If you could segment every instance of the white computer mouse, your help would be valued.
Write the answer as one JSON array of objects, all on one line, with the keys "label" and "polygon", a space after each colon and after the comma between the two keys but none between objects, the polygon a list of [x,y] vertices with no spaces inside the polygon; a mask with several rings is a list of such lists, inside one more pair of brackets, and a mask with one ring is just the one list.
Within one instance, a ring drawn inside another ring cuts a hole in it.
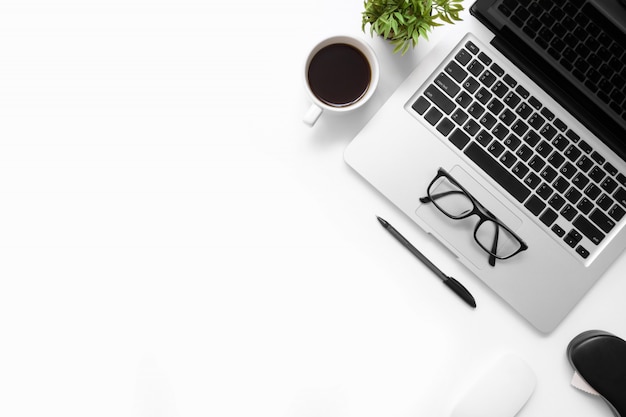
[{"label": "white computer mouse", "polygon": [[450,417],[514,417],[526,403],[535,389],[536,383],[536,376],[528,364],[519,356],[512,354],[505,354],[490,365],[460,397],[453,407]]}]

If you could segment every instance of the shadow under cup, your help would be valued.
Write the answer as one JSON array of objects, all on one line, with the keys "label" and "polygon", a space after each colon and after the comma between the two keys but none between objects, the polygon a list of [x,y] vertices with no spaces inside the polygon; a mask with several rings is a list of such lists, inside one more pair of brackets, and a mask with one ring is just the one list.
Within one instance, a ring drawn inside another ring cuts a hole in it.
[{"label": "shadow under cup", "polygon": [[342,112],[358,108],[368,100],[375,90],[378,80],[378,64],[373,50],[366,44],[358,39],[347,36],[338,36],[328,39],[317,45],[310,54],[305,69],[305,75],[308,92],[314,102],[304,119],[305,123],[313,125],[324,109],[333,112]]}]

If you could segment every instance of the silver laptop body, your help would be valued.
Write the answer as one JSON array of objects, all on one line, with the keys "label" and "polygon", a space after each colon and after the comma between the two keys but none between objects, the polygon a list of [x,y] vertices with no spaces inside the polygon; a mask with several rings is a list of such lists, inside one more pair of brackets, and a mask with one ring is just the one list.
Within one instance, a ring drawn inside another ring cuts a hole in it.
[{"label": "silver laptop body", "polygon": [[[598,240],[592,232],[576,236],[576,243],[567,238],[573,223],[558,218],[553,224],[527,208],[528,201],[519,201],[468,155],[466,144],[453,143],[450,132],[446,137],[438,129],[463,132],[469,137],[464,120],[458,122],[439,108],[442,117],[432,125],[414,107],[420,98],[427,98],[428,105],[436,109],[427,90],[432,84],[447,94],[439,78],[443,73],[451,77],[448,66],[463,49],[467,52],[469,45],[477,48],[470,51],[469,60],[477,60],[478,51],[483,52],[517,82],[508,89],[513,92],[518,84],[553,113],[559,127],[548,142],[552,144],[557,134],[565,135],[565,130],[559,131],[562,124],[580,137],[605,159],[602,164],[626,174],[626,163],[614,152],[503,55],[489,44],[495,35],[472,16],[465,24],[471,31],[446,38],[418,66],[349,145],[343,157],[350,166],[423,229],[434,236],[453,252],[460,262],[541,332],[551,332],[623,251],[626,245],[625,219],[615,220],[615,225]],[[431,203],[421,201],[440,168],[445,170],[494,216],[523,239],[528,248],[507,259],[497,261],[490,266],[488,253],[473,238],[478,216],[457,220],[447,217]],[[515,168],[508,161],[500,162],[501,153],[493,158],[511,172]],[[504,135],[500,141],[506,150],[517,157],[516,148],[509,149]],[[550,197],[541,197],[546,211],[550,206]],[[478,114],[474,121],[482,131],[481,118]],[[490,153],[489,144],[483,144],[483,152]],[[544,167],[551,165],[546,154],[543,163]],[[442,127],[438,124],[446,117],[449,123]],[[520,175],[519,181],[526,186],[524,175]],[[582,198],[586,198],[586,188],[581,188]],[[535,174],[543,181],[540,169]],[[555,225],[563,228],[557,235]],[[530,195],[538,192],[530,186]],[[453,91],[448,98],[455,102]],[[561,170],[555,166],[555,170],[560,176]],[[514,127],[505,124],[511,132]],[[562,207],[552,210],[559,213]],[[493,83],[487,90],[492,91]],[[464,106],[466,115],[470,113]]]}]

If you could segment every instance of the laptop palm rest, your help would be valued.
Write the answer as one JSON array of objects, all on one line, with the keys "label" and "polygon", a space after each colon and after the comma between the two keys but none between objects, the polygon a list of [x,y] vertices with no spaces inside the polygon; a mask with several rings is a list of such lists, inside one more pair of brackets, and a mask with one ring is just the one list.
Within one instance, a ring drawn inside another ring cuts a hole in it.
[{"label": "laptop palm rest", "polygon": [[[479,218],[475,216],[459,220],[452,219],[443,214],[432,204],[423,203],[416,210],[416,215],[429,227],[428,231],[437,237],[440,241],[454,252],[457,257],[470,263],[478,269],[491,268],[488,263],[488,254],[482,250],[474,239],[474,231]],[[460,166],[456,165],[446,170],[479,201],[500,220],[514,231],[518,230],[522,223],[521,219],[505,206],[492,194],[488,191],[475,179]],[[426,195],[426,189],[423,194]]]}]

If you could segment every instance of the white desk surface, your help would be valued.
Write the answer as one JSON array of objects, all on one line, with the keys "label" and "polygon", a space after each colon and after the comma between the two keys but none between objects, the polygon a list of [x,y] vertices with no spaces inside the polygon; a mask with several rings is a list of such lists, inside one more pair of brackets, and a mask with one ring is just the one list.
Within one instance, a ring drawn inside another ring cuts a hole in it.
[{"label": "white desk surface", "polygon": [[[625,260],[623,256],[551,335],[539,334],[350,169],[341,158],[345,146],[440,37],[463,26],[440,29],[407,56],[392,55],[390,45],[360,32],[361,0],[207,2],[203,0],[1,0],[0,13],[0,416],[252,416],[293,417],[446,416],[453,402],[472,377],[502,353],[516,352],[529,362],[539,377],[536,392],[519,416],[612,416],[602,401],[570,387],[571,370],[564,353],[567,343],[580,332],[597,327],[626,337]],[[324,116],[312,130],[300,121],[309,103],[303,87],[303,62],[310,47],[323,38],[340,32],[362,37],[376,49],[382,67],[380,86],[372,101],[355,113],[340,117]],[[478,309],[470,310],[380,227],[374,215],[382,215],[446,271],[467,285],[478,301]]]}]

